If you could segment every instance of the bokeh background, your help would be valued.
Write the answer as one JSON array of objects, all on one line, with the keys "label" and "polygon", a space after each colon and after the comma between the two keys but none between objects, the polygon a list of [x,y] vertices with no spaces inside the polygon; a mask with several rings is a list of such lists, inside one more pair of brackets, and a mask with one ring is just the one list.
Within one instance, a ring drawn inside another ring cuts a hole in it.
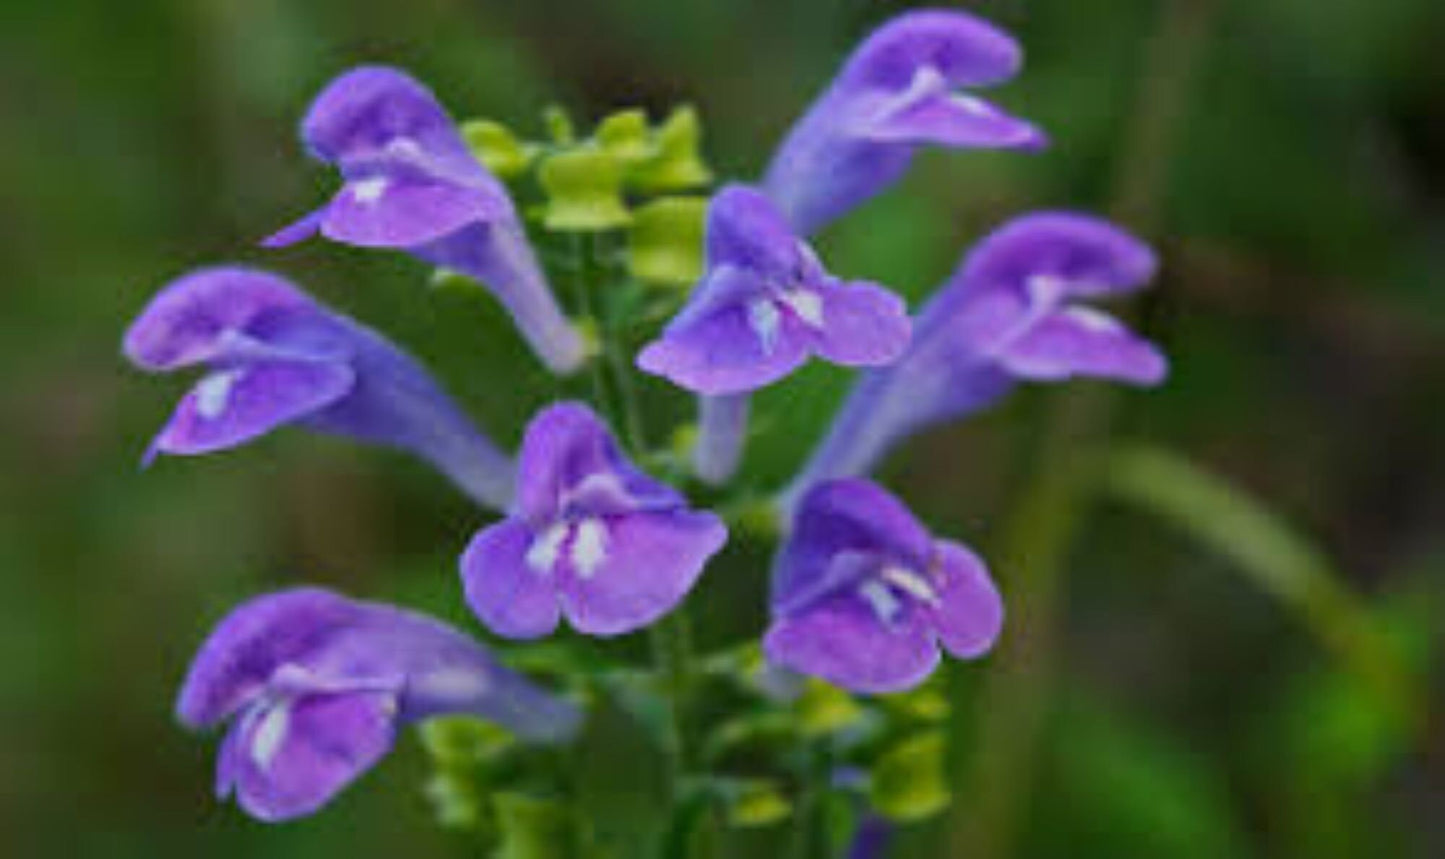
[{"label": "bokeh background", "polygon": [[[932,525],[989,553],[1014,615],[1008,638],[994,659],[955,671],[957,812],[904,838],[899,855],[1127,857],[1445,856],[1445,738],[1438,716],[1439,625],[1445,540],[1445,4],[1427,0],[984,0],[963,4],[1014,30],[1030,52],[1025,74],[995,95],[1049,130],[1057,144],[1043,155],[929,153],[902,184],[822,237],[834,269],[923,296],[992,223],[1035,206],[1107,211],[1159,244],[1165,273],[1133,315],[1171,353],[1175,372],[1161,391],[1112,395],[1090,386],[1028,390],[972,423],[929,433],[889,460],[888,477]],[[619,106],[699,105],[708,155],[722,173],[749,178],[859,35],[908,3],[857,0],[313,0],[3,0],[0,11],[0,833],[10,856],[467,856],[466,840],[437,832],[418,788],[425,762],[414,740],[321,816],[277,829],[254,824],[208,797],[213,743],[180,732],[168,712],[175,687],[204,631],[239,597],[302,579],[433,608],[460,621],[452,559],[480,518],[445,484],[405,457],[287,431],[231,454],[138,469],[139,456],[180,387],[130,371],[117,355],[122,327],[162,282],[196,264],[235,259],[272,265],[416,350],[499,438],[513,443],[532,408],[557,393],[484,300],[425,290],[425,271],[406,259],[315,244],[265,255],[253,243],[318,200],[329,179],[300,154],[293,125],[319,85],[358,61],[394,62],[430,82],[457,115],[495,117],[536,136],[541,106],[559,102],[585,122]],[[840,391],[841,377],[816,370],[771,397],[748,471],[758,487],[786,473]],[[716,573],[761,583],[762,550],[742,548]],[[686,401],[657,386],[647,391],[656,419],[684,414]],[[755,610],[720,599],[735,629],[756,623]]]}]

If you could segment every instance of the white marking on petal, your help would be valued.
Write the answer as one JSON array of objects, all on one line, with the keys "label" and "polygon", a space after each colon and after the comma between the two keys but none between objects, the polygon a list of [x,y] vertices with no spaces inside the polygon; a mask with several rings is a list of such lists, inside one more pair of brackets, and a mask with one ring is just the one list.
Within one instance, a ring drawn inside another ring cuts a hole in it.
[{"label": "white marking on petal", "polygon": [[550,573],[555,567],[563,545],[569,534],[569,525],[564,522],[551,524],[540,536],[535,538],[525,555],[525,561],[530,568],[539,573]]},{"label": "white marking on petal", "polygon": [[1043,312],[1050,310],[1056,305],[1063,296],[1069,285],[1067,279],[1051,274],[1042,273],[1029,276],[1024,283],[1030,300],[1031,308],[1036,311]]},{"label": "white marking on petal", "polygon": [[574,568],[580,578],[587,579],[592,577],[606,560],[608,553],[608,533],[606,527],[600,519],[588,518],[580,522],[576,527],[571,550],[571,557]]},{"label": "white marking on petal", "polygon": [[902,604],[884,582],[874,579],[869,579],[860,585],[858,591],[860,595],[870,606],[881,622],[891,624],[902,608]]},{"label": "white marking on petal", "polygon": [[601,496],[615,498],[624,502],[631,499],[621,480],[614,472],[600,471],[588,475],[571,489],[564,493],[562,502],[564,506],[574,499]]},{"label": "white marking on petal", "polygon": [[882,571],[881,576],[883,580],[909,595],[931,606],[936,607],[940,605],[940,598],[934,586],[923,576],[907,568],[896,566],[887,566]]},{"label": "white marking on petal", "polygon": [[985,101],[967,93],[952,93],[949,98],[953,103],[969,114],[981,117],[991,117],[995,115],[993,108]]},{"label": "white marking on petal", "polygon": [[353,182],[351,188],[353,198],[358,204],[369,205],[375,203],[383,196],[387,189],[389,181],[386,177],[377,176]]},{"label": "white marking on petal", "polygon": [[1071,306],[1062,311],[1064,315],[1073,320],[1086,330],[1099,333],[1112,333],[1120,330],[1123,326],[1115,319],[1106,313],[1091,307],[1083,306]]},{"label": "white marking on petal", "polygon": [[781,299],[788,307],[792,309],[803,322],[809,326],[816,329],[823,327],[824,321],[824,315],[822,299],[816,292],[800,288],[787,291],[782,294]]},{"label": "white marking on petal", "polygon": [[907,89],[897,97],[900,102],[906,103],[950,90],[949,82],[939,69],[932,65],[926,64],[918,67],[915,71]]},{"label": "white marking on petal", "polygon": [[422,148],[415,140],[404,136],[391,139],[385,147],[388,154],[404,157],[412,157],[424,155]]},{"label": "white marking on petal", "polygon": [[758,337],[765,354],[770,354],[775,347],[781,325],[781,313],[771,298],[760,298],[749,303],[747,308],[749,325]]},{"label": "white marking on petal", "polygon": [[290,702],[283,699],[272,704],[265,709],[252,733],[251,756],[255,764],[263,771],[268,769],[284,743],[290,720]]},{"label": "white marking on petal", "polygon": [[210,374],[202,379],[195,389],[195,408],[198,415],[206,420],[214,420],[224,413],[229,403],[231,393],[236,383],[244,376],[245,372],[241,367]]}]

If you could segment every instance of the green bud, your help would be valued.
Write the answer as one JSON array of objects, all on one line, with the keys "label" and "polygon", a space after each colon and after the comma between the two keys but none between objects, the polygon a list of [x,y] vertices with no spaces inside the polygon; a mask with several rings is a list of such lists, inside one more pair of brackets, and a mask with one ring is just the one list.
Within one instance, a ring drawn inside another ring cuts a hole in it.
[{"label": "green bud", "polygon": [[542,117],[551,139],[555,144],[562,146],[569,146],[577,142],[573,122],[565,109],[558,105],[549,105],[543,110]]},{"label": "green bud", "polygon": [[712,180],[712,172],[702,158],[699,151],[701,128],[697,112],[690,106],[684,106],[675,110],[656,131],[654,136],[655,154],[636,165],[629,179],[634,186],[647,192],[662,192],[695,189],[706,185]]},{"label": "green bud", "polygon": [[663,197],[634,210],[634,222],[630,235],[629,262],[633,276],[645,281],[683,287],[693,286],[703,274],[704,225],[708,201],[701,197]]},{"label": "green bud", "polygon": [[597,144],[603,149],[624,164],[632,164],[642,161],[655,153],[656,147],[652,140],[645,112],[639,109],[629,109],[614,113],[604,118],[599,124],[594,135]]},{"label": "green bud", "polygon": [[461,125],[461,132],[469,148],[490,172],[503,179],[510,179],[522,175],[528,168],[537,155],[537,147],[524,142],[517,137],[503,124],[488,120],[472,120]]},{"label": "green bud", "polygon": [[504,729],[490,722],[467,716],[444,716],[426,720],[419,726],[423,744],[435,761],[442,766],[463,766],[487,760],[514,744],[514,737]]},{"label": "green bud", "polygon": [[770,780],[756,779],[741,783],[728,799],[726,807],[726,820],[729,825],[739,828],[753,828],[770,826],[789,817],[792,813],[792,803],[776,783]]},{"label": "green bud", "polygon": [[942,731],[929,731],[896,745],[878,760],[871,772],[870,796],[873,806],[883,815],[900,822],[918,821],[944,810],[950,802],[950,794],[944,776],[945,740]]},{"label": "green bud", "polygon": [[863,714],[863,710],[848,693],[816,678],[809,678],[805,683],[803,692],[795,704],[801,730],[805,735],[816,737],[833,733],[856,722]]},{"label": "green bud", "polygon": [[626,226],[632,221],[621,195],[623,167],[613,155],[594,147],[583,147],[552,155],[541,163],[538,178],[548,198],[542,223],[550,230],[568,232],[587,232],[602,231]]},{"label": "green bud", "polygon": [[572,832],[566,813],[557,803],[517,793],[498,793],[493,798],[501,844],[495,854],[496,859],[565,859],[571,855]]}]

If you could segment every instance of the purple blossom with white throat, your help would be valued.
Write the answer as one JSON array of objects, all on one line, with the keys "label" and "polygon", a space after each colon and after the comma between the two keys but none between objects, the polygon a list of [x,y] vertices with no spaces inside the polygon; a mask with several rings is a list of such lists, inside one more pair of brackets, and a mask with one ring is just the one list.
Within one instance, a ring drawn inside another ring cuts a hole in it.
[{"label": "purple blossom with white throat", "polygon": [[201,730],[229,721],[231,726],[219,752],[215,788],[221,798],[234,793],[241,807],[259,820],[281,821],[313,813],[388,753],[401,726],[436,715],[467,714],[491,720],[530,742],[560,742],[573,736],[580,722],[580,711],[501,666],[474,640],[433,619],[383,604],[355,601],[325,590],[304,588],[263,595],[238,606],[215,628],[193,662],[176,704],[177,717],[188,727]]},{"label": "purple blossom with white throat", "polygon": [[866,475],[897,441],[930,425],[962,417],[991,406],[1021,382],[1059,382],[1075,377],[1092,377],[1148,387],[1160,383],[1167,373],[1167,361],[1161,351],[1109,314],[1083,302],[1130,293],[1147,285],[1158,267],[1155,255],[1145,243],[1102,218],[1063,212],[1045,212],[1016,217],[985,238],[965,257],[962,266],[920,312],[907,354],[893,365],[863,374],[845,402],[826,438],[782,494],[779,506],[787,511],[813,483],[831,478]]},{"label": "purple blossom with white throat", "polygon": [[601,421],[583,405],[564,403],[545,408],[528,426],[519,457],[516,499],[506,520],[478,531],[459,563],[468,603],[481,620],[497,634],[514,638],[536,638],[553,632],[563,615],[579,632],[600,636],[619,635],[647,626],[674,608],[688,593],[709,560],[724,545],[728,532],[718,516],[689,509],[682,494],[641,472],[627,460]]},{"label": "purple blossom with white throat", "polygon": [[347,72],[330,83],[314,101],[302,124],[301,135],[306,146],[318,160],[337,166],[346,184],[328,204],[265,240],[269,247],[289,245],[318,233],[341,244],[404,250],[434,265],[466,275],[487,287],[505,307],[526,340],[549,368],[562,374],[576,369],[586,357],[583,341],[562,313],[537,262],[505,186],[473,156],[450,117],[427,88],[401,71],[383,67],[362,67]]},{"label": "purple blossom with white throat", "polygon": [[195,455],[232,448],[287,424],[408,450],[432,463],[478,502],[496,509],[505,508],[512,490],[512,462],[482,435],[421,366],[375,331],[320,305],[281,277],[242,267],[217,267],[191,272],[164,287],[130,326],[123,341],[125,354],[138,368],[163,373],[199,366],[206,372],[180,403],[147,452],[147,462],[157,454]]},{"label": "purple blossom with white throat", "polygon": [[706,271],[684,308],[637,357],[638,367],[715,401],[703,407],[698,473],[715,483],[728,477],[736,463],[746,423],[747,394],[787,376],[814,355],[839,365],[876,366],[892,362],[905,351],[911,328],[905,303],[885,288],[868,282],[844,282],[827,272],[809,246],[795,235],[772,202],[752,188],[735,185],[720,190],[709,206],[705,235]]},{"label": "purple blossom with white throat", "polygon": [[957,658],[976,658],[990,649],[1001,629],[1004,607],[981,559],[960,543],[934,539],[897,499],[868,480],[846,479],[818,484],[802,499],[793,528],[775,563],[771,601],[773,619],[763,641],[765,655],[774,663],[857,692],[882,693],[906,690],[923,681],[938,664],[940,647]]},{"label": "purple blossom with white throat", "polygon": [[1010,36],[972,15],[956,11],[928,10],[905,13],[881,26],[856,49],[828,89],[794,126],[770,163],[762,187],[774,199],[800,234],[809,235],[885,189],[904,174],[918,146],[935,145],[956,148],[993,148],[1040,149],[1045,143],[1044,135],[1032,125],[961,89],[996,84],[1015,76],[1022,63],[1022,51]]}]

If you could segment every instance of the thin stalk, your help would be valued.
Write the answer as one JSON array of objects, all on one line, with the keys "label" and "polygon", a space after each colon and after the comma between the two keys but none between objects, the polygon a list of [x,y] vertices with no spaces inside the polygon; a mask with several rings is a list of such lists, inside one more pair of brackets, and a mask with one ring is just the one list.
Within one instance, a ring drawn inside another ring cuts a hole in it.
[{"label": "thin stalk", "polygon": [[[1065,564],[1099,487],[1086,462],[1107,442],[1118,397],[1106,388],[1073,389],[1056,401],[1035,467],[1034,476],[1020,499],[996,556],[998,569],[1006,573],[1011,607],[1010,629],[986,679],[981,698],[969,704],[981,716],[969,769],[961,773],[959,794],[970,801],[954,807],[951,854],[983,859],[1001,859],[1012,854],[1020,817],[1030,791],[1040,731],[1047,714],[1055,677]],[[1207,43],[1217,6],[1216,0],[1165,0],[1158,29],[1147,44],[1137,109],[1124,134],[1110,212],[1146,236],[1157,227],[1159,193],[1199,60]]]}]

